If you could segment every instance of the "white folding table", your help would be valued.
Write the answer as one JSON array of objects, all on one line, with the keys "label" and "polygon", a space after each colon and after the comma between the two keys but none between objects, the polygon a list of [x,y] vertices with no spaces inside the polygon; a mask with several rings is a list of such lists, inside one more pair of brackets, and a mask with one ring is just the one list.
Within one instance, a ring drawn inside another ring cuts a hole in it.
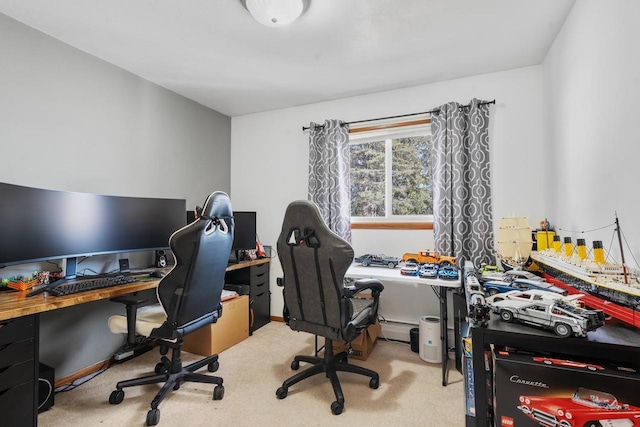
[{"label": "white folding table", "polygon": [[380,280],[382,283],[389,282],[406,283],[430,286],[438,297],[440,308],[440,335],[442,346],[442,385],[447,386],[448,362],[448,343],[447,322],[448,318],[447,295],[447,290],[452,289],[461,288],[461,271],[457,280],[446,280],[440,279],[422,278],[418,276],[412,276],[402,275],[399,268],[392,269],[380,266],[372,267],[364,267],[359,264],[354,263],[348,269],[345,277],[356,279],[361,278],[371,278]]}]

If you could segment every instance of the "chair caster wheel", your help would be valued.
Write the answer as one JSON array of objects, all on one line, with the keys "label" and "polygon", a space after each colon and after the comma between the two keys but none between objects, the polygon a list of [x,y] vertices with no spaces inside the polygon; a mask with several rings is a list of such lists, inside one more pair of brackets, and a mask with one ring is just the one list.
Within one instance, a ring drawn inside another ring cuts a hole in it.
[{"label": "chair caster wheel", "polygon": [[222,385],[218,385],[214,388],[213,395],[213,400],[219,400],[223,399],[224,395],[224,386]]},{"label": "chair caster wheel", "polygon": [[146,425],[149,426],[153,426],[158,424],[160,419],[160,413],[159,409],[152,409],[148,411],[146,421]]},{"label": "chair caster wheel", "polygon": [[284,399],[287,395],[288,394],[288,390],[286,388],[282,387],[281,387],[277,389],[276,394],[277,398],[280,399]]},{"label": "chair caster wheel", "polygon": [[334,401],[331,405],[331,411],[333,415],[340,415],[342,412],[344,408],[343,404],[339,403],[338,401]]},{"label": "chair caster wheel", "polygon": [[379,378],[371,378],[370,382],[369,384],[370,388],[374,389],[378,389],[379,385]]},{"label": "chair caster wheel", "polygon": [[294,370],[298,370],[300,366],[300,363],[298,361],[294,360],[291,364],[291,369]]},{"label": "chair caster wheel", "polygon": [[163,363],[159,362],[161,363],[157,363],[154,369],[154,372],[157,374],[165,374],[168,372],[166,367]]},{"label": "chair caster wheel", "polygon": [[216,372],[219,368],[219,362],[217,361],[210,363],[207,366],[208,371],[211,372]]},{"label": "chair caster wheel", "polygon": [[124,397],[125,394],[123,390],[113,390],[109,397],[109,403],[112,404],[119,404],[123,401]]}]

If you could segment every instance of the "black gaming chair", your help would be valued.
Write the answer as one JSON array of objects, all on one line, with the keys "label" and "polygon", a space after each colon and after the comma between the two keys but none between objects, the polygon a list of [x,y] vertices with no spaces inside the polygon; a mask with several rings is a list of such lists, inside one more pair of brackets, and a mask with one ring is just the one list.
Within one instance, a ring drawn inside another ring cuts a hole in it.
[{"label": "black gaming chair", "polygon": [[[151,403],[151,408],[147,414],[146,425],[156,425],[159,421],[160,413],[158,406],[170,390],[177,390],[183,381],[217,384],[212,393],[214,401],[224,397],[223,378],[194,372],[206,365],[210,372],[215,372],[219,366],[218,355],[213,355],[184,367],[180,358],[184,335],[216,321],[223,314],[220,299],[223,288],[226,269],[233,240],[234,225],[229,197],[224,192],[213,192],[206,200],[201,215],[197,220],[175,232],[170,238],[169,243],[177,264],[160,282],[157,289],[158,300],[163,310],[159,313],[148,315],[140,312],[136,324],[136,332],[146,331],[151,341],[160,344],[161,362],[154,367],[156,375],[118,382],[109,399],[110,404],[120,404],[125,396],[122,388],[146,384],[165,383]],[[171,348],[171,360],[165,355]]]},{"label": "black gaming chair", "polygon": [[[344,407],[344,397],[336,371],[352,372],[370,377],[369,386],[374,389],[379,388],[379,377],[376,372],[348,363],[346,351],[334,355],[333,342],[337,340],[348,344],[370,325],[376,322],[379,296],[384,287],[379,281],[372,279],[362,279],[345,288],[344,276],[353,259],[354,254],[350,245],[334,233],[325,225],[315,204],[305,200],[292,202],[286,210],[282,230],[277,242],[278,254],[283,270],[283,277],[280,283],[284,288],[285,320],[291,329],[311,333],[325,338],[324,357],[298,355],[291,364],[292,370],[299,370],[299,362],[306,362],[314,365],[284,381],[283,385],[275,393],[280,400],[286,397],[291,386],[313,375],[324,373],[330,379],[336,398],[330,408],[334,415],[340,414]],[[365,289],[370,291],[370,299],[355,296]]]}]

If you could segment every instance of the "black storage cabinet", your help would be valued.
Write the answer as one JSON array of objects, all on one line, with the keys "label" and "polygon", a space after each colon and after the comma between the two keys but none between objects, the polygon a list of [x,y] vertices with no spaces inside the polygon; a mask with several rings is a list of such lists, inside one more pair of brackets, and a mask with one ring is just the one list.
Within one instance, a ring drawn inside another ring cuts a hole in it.
[{"label": "black storage cabinet", "polygon": [[8,320],[0,321],[0,424],[4,427],[21,427],[37,425],[38,361],[38,315],[31,315]]},{"label": "black storage cabinet", "polygon": [[[232,285],[246,285],[242,287],[234,287],[237,289],[245,289],[248,284],[249,306],[249,314],[250,336],[256,330],[270,322],[270,301],[269,278],[269,262],[261,264],[252,266],[227,272],[225,282]],[[231,290],[234,286],[225,286]],[[243,292],[237,292],[242,294]]]}]

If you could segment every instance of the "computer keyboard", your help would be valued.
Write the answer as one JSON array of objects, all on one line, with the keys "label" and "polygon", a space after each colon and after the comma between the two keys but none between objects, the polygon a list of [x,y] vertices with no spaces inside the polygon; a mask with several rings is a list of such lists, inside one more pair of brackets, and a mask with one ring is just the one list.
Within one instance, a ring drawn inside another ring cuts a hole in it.
[{"label": "computer keyboard", "polygon": [[96,289],[106,288],[119,285],[131,283],[140,281],[137,278],[129,276],[117,276],[113,277],[107,277],[78,282],[66,283],[59,285],[47,290],[48,293],[55,296],[63,296]]}]

